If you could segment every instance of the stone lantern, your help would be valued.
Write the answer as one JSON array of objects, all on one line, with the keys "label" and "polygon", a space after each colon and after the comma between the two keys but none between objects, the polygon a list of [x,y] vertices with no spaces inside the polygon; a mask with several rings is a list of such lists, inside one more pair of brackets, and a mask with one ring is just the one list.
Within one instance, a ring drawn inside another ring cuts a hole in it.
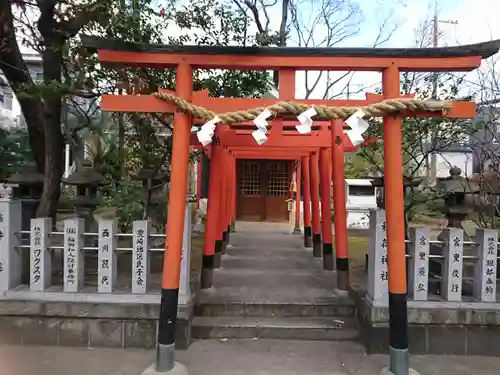
[{"label": "stone lantern", "polygon": [[[463,229],[462,222],[473,210],[468,197],[479,193],[479,186],[475,183],[466,178],[461,176],[461,169],[455,166],[449,170],[450,176],[444,180],[438,182],[437,188],[445,194],[445,203],[443,212],[448,222],[447,227]],[[442,261],[431,259],[429,265],[431,275],[441,277],[442,271]],[[430,247],[430,255],[443,255],[443,244],[433,244]],[[464,276],[469,276],[473,273],[474,263],[464,261],[463,269],[464,271]],[[464,255],[475,255],[475,248],[470,246],[464,245]],[[472,286],[464,282],[463,289],[464,296],[472,293]],[[446,241],[446,231],[444,230],[436,237],[440,241]],[[464,232],[464,241],[470,241],[470,237]],[[432,288],[437,291],[437,287]]]},{"label": "stone lantern", "polygon": [[43,189],[44,181],[44,175],[38,172],[34,162],[26,165],[23,170],[5,179],[5,182],[12,187],[12,198],[22,201],[22,230],[29,230],[31,218],[34,218],[39,205]]},{"label": "stone lantern", "polygon": [[[43,190],[44,180],[44,175],[38,172],[35,163],[29,163],[19,172],[5,179],[5,182],[12,187],[12,198],[21,201],[21,229],[24,231],[29,231],[31,226],[31,219],[36,217],[36,212],[38,208]],[[29,248],[22,248],[22,277],[21,282],[24,284],[29,284],[30,272],[30,263]],[[29,244],[29,236],[22,236],[22,244],[25,245]]]},{"label": "stone lantern", "polygon": [[[463,229],[462,225],[462,221],[472,212],[472,208],[469,202],[468,196],[480,193],[479,192],[479,186],[466,178],[461,176],[461,169],[455,166],[449,170],[450,176],[443,181],[438,183],[438,189],[445,193],[445,205],[443,213],[444,213],[448,222],[448,227],[459,228]],[[439,240],[445,240],[445,234],[443,230],[438,237]],[[464,233],[464,240],[466,241],[470,240],[466,233]]]},{"label": "stone lantern", "polygon": [[94,211],[101,200],[98,194],[98,188],[107,184],[105,177],[103,176],[94,169],[90,161],[83,161],[81,168],[70,174],[67,178],[63,179],[63,183],[74,186],[76,186],[76,197],[73,202],[76,210],[77,216],[85,220],[85,231],[95,233],[97,232],[97,223],[94,217]]}]

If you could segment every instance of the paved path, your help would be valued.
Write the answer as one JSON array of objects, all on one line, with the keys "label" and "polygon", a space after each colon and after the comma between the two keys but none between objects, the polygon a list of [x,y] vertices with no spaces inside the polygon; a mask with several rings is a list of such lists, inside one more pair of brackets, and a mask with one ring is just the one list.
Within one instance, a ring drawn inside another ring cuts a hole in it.
[{"label": "paved path", "polygon": [[[179,352],[176,359],[187,365],[192,375],[376,375],[388,362],[387,356],[365,356],[362,346],[352,343],[343,343],[267,340],[231,340],[224,342],[217,340],[196,341],[187,352]],[[0,362],[2,366],[2,375],[138,375],[154,360],[155,351],[116,349],[87,349],[44,347],[11,347],[0,346]],[[411,358],[412,366],[423,375],[496,375],[500,366],[500,358],[478,357],[433,356],[415,356]]]},{"label": "paved path", "polygon": [[311,250],[302,249],[302,236],[296,235],[263,232],[257,233],[239,231],[231,235],[231,242],[235,247],[227,249],[227,253],[223,256],[222,267],[215,271],[214,278],[215,291],[202,291],[200,298],[203,302],[214,301],[250,303],[317,303],[336,299],[335,288],[335,274],[330,271],[324,271],[321,258],[314,258]]}]

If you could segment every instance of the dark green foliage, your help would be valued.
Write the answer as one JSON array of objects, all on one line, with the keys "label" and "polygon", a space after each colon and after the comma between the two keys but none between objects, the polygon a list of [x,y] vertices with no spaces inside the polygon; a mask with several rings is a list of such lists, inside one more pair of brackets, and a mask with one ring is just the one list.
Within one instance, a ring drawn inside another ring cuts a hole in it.
[{"label": "dark green foliage", "polygon": [[24,165],[31,159],[31,150],[29,146],[28,136],[26,132],[20,131],[7,131],[0,128],[0,179],[3,179],[21,170]]}]

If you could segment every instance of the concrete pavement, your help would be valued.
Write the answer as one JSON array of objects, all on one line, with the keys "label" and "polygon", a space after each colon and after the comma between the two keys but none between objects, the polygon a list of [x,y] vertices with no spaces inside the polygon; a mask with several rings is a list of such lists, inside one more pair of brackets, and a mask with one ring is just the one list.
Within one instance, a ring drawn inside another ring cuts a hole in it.
[{"label": "concrete pavement", "polygon": [[[340,375],[376,375],[388,362],[387,355],[366,356],[361,345],[349,342],[322,342],[279,340],[206,340],[195,342],[187,352],[177,352],[176,359],[186,365],[192,375]],[[29,375],[36,374],[65,375],[139,375],[154,359],[156,353],[152,350],[59,348],[55,347],[0,346],[0,363],[2,367],[1,375]],[[485,357],[427,356],[411,356],[412,367],[424,375],[496,375],[500,366],[500,358]]]}]

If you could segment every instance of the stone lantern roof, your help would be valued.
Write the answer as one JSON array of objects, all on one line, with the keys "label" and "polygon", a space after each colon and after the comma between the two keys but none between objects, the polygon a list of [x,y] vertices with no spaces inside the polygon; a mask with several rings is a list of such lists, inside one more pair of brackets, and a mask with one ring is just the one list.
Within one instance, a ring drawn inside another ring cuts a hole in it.
[{"label": "stone lantern roof", "polygon": [[89,161],[84,161],[81,168],[74,172],[66,178],[63,179],[63,182],[69,185],[82,186],[94,186],[94,187],[106,185],[107,181],[104,176],[99,173],[94,169]]},{"label": "stone lantern roof", "polygon": [[454,166],[449,170],[450,176],[444,180],[440,181],[439,185],[441,189],[445,192],[450,193],[455,193],[474,194],[479,192],[479,188],[478,184],[460,175],[462,172],[460,168],[456,166]]},{"label": "stone lantern roof", "polygon": [[34,163],[30,163],[24,167],[22,171],[16,173],[5,179],[5,182],[9,184],[26,185],[43,185],[44,181],[44,175],[38,172],[36,167]]}]

